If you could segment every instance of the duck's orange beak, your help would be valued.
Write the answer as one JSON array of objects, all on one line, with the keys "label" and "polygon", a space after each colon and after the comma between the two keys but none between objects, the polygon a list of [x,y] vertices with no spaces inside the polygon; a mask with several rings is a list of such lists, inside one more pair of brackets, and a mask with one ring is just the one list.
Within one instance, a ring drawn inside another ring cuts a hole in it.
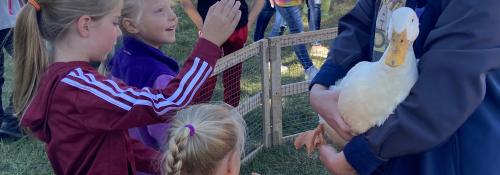
[{"label": "duck's orange beak", "polygon": [[387,56],[385,59],[385,64],[391,67],[397,67],[403,64],[405,60],[406,55],[410,46],[409,41],[407,38],[407,33],[406,28],[403,32],[399,33],[393,31],[392,35],[392,39],[387,50],[388,51]]}]

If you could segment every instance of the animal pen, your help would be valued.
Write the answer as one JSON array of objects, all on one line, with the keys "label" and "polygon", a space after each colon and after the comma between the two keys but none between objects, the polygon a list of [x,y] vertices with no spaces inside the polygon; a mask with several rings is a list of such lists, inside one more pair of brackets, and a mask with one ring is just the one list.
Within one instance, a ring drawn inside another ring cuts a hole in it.
[{"label": "animal pen", "polygon": [[[269,38],[252,43],[241,49],[218,60],[212,77],[226,77],[225,81],[239,84],[241,88],[238,94],[234,92],[223,92],[222,88],[215,88],[216,90],[212,96],[212,101],[221,101],[225,99],[233,97],[239,99],[239,104],[236,108],[240,114],[244,117],[247,125],[247,136],[244,154],[243,163],[249,162],[261,149],[280,145],[292,139],[300,133],[316,127],[318,120],[317,114],[313,111],[309,104],[308,93],[309,82],[304,80],[302,67],[293,65],[285,70],[283,70],[282,65],[292,61],[297,62],[295,55],[293,53],[292,46],[300,44],[308,44],[316,42],[320,42],[324,45],[328,46],[331,40],[335,38],[337,34],[337,28],[331,28],[322,30]],[[239,80],[230,74],[236,74],[240,72],[236,71],[230,71],[231,67],[236,66],[243,62],[242,76]],[[284,53],[291,53],[291,60],[282,60]],[[319,53],[322,57],[326,57],[326,53]],[[230,87],[223,87],[229,89],[233,89]]]}]

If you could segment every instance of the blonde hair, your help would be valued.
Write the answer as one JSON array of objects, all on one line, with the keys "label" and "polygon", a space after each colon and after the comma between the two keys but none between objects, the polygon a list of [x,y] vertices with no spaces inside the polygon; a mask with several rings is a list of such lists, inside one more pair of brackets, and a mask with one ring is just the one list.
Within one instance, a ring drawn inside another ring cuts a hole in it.
[{"label": "blonde hair", "polygon": [[[180,175],[182,172],[186,174],[212,174],[222,159],[231,152],[239,149],[240,154],[244,151],[245,129],[245,122],[240,114],[233,109],[228,105],[201,104],[192,106],[179,112],[175,118],[169,131],[170,135],[166,151],[162,157],[162,165],[167,175]],[[192,129],[186,125],[192,126]]]},{"label": "blonde hair", "polygon": [[75,20],[84,15],[88,15],[93,19],[98,20],[109,13],[119,4],[121,0],[36,0],[41,7],[38,12],[32,5],[28,4],[22,9],[18,17],[14,31],[14,83],[13,102],[18,116],[22,116],[25,110],[29,104],[35,93],[42,75],[50,63],[49,58],[49,54],[46,49],[46,42],[51,44],[64,36],[66,30]]},{"label": "blonde hair", "polygon": [[[141,17],[142,15],[144,4],[144,0],[123,0],[123,4],[124,2],[123,8],[121,12],[121,18],[119,24],[119,26],[121,30],[124,35],[134,35],[128,31],[124,25],[124,21],[123,18],[128,18],[132,20],[136,25],[138,25]],[[106,75],[110,72],[108,65],[110,60],[115,53],[116,52],[115,47],[114,47],[111,53],[111,56],[106,57],[103,61],[102,59],[100,66],[99,64],[98,72],[101,74]]]},{"label": "blonde hair", "polygon": [[[139,24],[140,20],[140,19],[142,16],[143,11],[144,7],[144,0],[124,0],[124,6],[121,15],[124,18],[128,18],[132,20],[136,25]],[[125,35],[132,35],[126,29],[122,20],[119,25],[121,30],[122,30]]]}]

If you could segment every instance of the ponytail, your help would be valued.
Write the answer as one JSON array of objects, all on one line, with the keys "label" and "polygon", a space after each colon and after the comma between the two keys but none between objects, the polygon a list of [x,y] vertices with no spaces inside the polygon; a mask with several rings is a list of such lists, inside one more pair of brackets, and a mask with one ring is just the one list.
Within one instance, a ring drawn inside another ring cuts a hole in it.
[{"label": "ponytail", "polygon": [[14,33],[14,80],[13,101],[17,116],[22,116],[35,93],[42,75],[49,63],[49,59],[41,33],[39,29],[39,23],[37,15],[37,10],[32,5],[26,5],[21,11],[18,17]]},{"label": "ponytail", "polygon": [[66,30],[75,20],[84,15],[89,15],[97,20],[109,13],[114,8],[118,5],[121,0],[30,0],[28,5],[23,7],[18,17],[14,31],[14,84],[13,101],[17,116],[22,116],[35,94],[39,84],[40,79],[50,63],[49,56],[45,42],[52,43],[64,35]]}]

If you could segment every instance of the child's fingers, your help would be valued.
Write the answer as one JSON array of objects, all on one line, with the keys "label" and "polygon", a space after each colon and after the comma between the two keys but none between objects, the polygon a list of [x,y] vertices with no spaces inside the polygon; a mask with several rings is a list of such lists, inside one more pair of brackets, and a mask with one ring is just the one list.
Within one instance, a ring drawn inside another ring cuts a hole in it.
[{"label": "child's fingers", "polygon": [[241,4],[239,1],[236,1],[234,5],[228,14],[226,16],[232,21],[228,21],[232,24],[232,23],[237,16],[240,11],[239,9]]},{"label": "child's fingers", "polygon": [[241,16],[241,11],[238,10],[236,13],[236,15],[233,19],[231,23],[231,27],[233,28],[237,28],[236,27],[240,20]]},{"label": "child's fingers", "polygon": [[207,17],[213,14],[214,12],[215,7],[216,7],[218,2],[217,2],[213,5],[209,7],[211,8],[208,8]]},{"label": "child's fingers", "polygon": [[241,5],[240,1],[236,1],[234,5],[231,10],[233,12],[238,11]]},{"label": "child's fingers", "polygon": [[219,4],[225,5],[226,4],[228,0],[221,0],[217,1]]},{"label": "child's fingers", "polygon": [[208,13],[207,11],[207,16],[211,15],[209,16],[211,16],[215,14],[220,13],[221,6],[221,2],[219,1],[217,2],[210,7]]},{"label": "child's fingers", "polygon": [[233,0],[225,0],[227,1],[224,5],[222,13],[223,15],[227,15],[232,12],[231,11],[231,10],[234,5],[235,5],[235,1]]},{"label": "child's fingers", "polygon": [[217,2],[213,4],[213,5],[209,7],[209,9],[207,13],[208,15],[207,16],[214,13],[215,8],[221,3],[219,3],[220,1]]},{"label": "child's fingers", "polygon": [[213,12],[222,13],[224,8],[227,3],[228,0],[221,0],[216,2],[220,5],[215,9],[213,10],[218,10]]},{"label": "child's fingers", "polygon": [[217,1],[213,6],[212,4],[213,11],[212,9],[212,14],[216,13],[220,13],[222,8],[223,7],[221,7],[223,3],[221,1]]}]

